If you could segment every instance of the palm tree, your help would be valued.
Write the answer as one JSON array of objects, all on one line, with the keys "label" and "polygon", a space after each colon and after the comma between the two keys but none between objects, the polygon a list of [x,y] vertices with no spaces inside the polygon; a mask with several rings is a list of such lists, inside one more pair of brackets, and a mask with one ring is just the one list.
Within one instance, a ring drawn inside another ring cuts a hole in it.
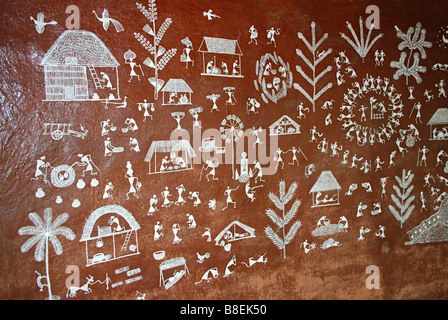
[{"label": "palm tree", "polygon": [[49,274],[48,253],[49,239],[57,255],[61,255],[63,251],[62,246],[57,237],[58,235],[62,235],[70,240],[74,240],[76,236],[70,228],[62,226],[61,225],[66,222],[69,216],[66,212],[60,215],[52,222],[52,209],[47,207],[44,211],[44,220],[35,212],[29,213],[29,218],[34,224],[34,226],[27,226],[23,227],[18,230],[19,235],[28,235],[32,236],[21,246],[21,250],[23,253],[29,251],[35,244],[36,246],[34,256],[35,260],[39,262],[45,258],[46,268],[46,277],[49,299],[53,299]]}]

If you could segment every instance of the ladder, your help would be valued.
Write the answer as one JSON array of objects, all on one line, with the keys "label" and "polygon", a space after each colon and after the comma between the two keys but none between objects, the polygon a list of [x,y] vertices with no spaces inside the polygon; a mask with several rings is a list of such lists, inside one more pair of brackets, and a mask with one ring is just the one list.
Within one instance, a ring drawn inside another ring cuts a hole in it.
[{"label": "ladder", "polygon": [[103,89],[103,87],[99,78],[94,67],[90,64],[88,64],[88,68],[92,77],[96,88]]},{"label": "ladder", "polygon": [[125,240],[120,251],[121,252],[125,251],[126,250],[132,234],[132,230],[131,230],[127,232]]}]

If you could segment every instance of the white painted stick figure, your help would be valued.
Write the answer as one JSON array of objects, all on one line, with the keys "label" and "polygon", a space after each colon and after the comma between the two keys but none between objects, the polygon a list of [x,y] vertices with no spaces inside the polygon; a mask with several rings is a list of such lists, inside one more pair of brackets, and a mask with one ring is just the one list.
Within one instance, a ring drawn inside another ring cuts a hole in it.
[{"label": "white painted stick figure", "polygon": [[363,157],[357,158],[357,155],[356,154],[352,156],[352,162],[350,166],[352,168],[357,168],[357,164],[356,161],[362,161],[363,159]]},{"label": "white painted stick figure", "polygon": [[327,126],[331,124],[332,124],[331,113],[328,113],[325,119],[325,125]]},{"label": "white painted stick figure", "polygon": [[164,199],[163,204],[160,206],[165,207],[170,207],[171,203],[172,204],[174,203],[167,197],[171,196],[170,191],[169,193],[168,187],[165,187],[165,190],[161,192],[161,194]]},{"label": "white painted stick figure", "polygon": [[[82,171],[82,176],[85,176],[85,173],[88,172],[92,175],[96,175],[98,173],[99,169],[98,168],[93,162],[91,158],[91,155],[88,155],[78,154],[79,159],[80,157],[80,162],[78,162],[76,163],[80,166],[86,167],[86,169]],[[94,171],[94,167],[97,171],[98,170],[97,172]]]},{"label": "white painted stick figure", "polygon": [[305,160],[306,158],[302,150],[300,149],[302,148],[297,149],[294,147],[292,147],[292,148],[286,151],[287,154],[287,152],[291,152],[293,153],[293,157],[292,162],[288,163],[293,165],[295,160],[297,162],[297,166],[300,166],[299,162],[297,158],[297,153],[302,153],[303,157],[304,155]]},{"label": "white painted stick figure", "polygon": [[179,205],[183,205],[186,201],[183,199],[182,194],[186,190],[182,183],[181,185],[177,186],[176,188],[178,192],[178,198],[175,204],[179,206]]},{"label": "white painted stick figure", "polygon": [[420,199],[422,204],[421,207],[420,212],[424,211],[423,210],[427,211],[426,204],[426,200],[425,200],[423,191],[421,191],[420,194]]},{"label": "white painted stick figure", "polygon": [[343,164],[348,164],[348,162],[349,150],[345,150],[343,154],[343,160],[340,162]]},{"label": "white painted stick figure", "polygon": [[254,160],[254,168],[253,172],[254,176],[256,174],[254,181],[256,184],[257,182],[257,180],[264,182],[263,177],[263,175],[261,165],[259,161],[258,160]]},{"label": "white painted stick figure", "polygon": [[186,214],[188,221],[187,219],[187,224],[188,224],[190,229],[192,229],[196,227],[196,225],[197,225],[193,215],[188,213]]},{"label": "white painted stick figure", "polygon": [[316,134],[318,137],[322,137],[323,133],[320,133],[316,130],[316,126],[313,126],[310,130],[310,138],[309,142],[317,142]]},{"label": "white painted stick figure", "polygon": [[395,159],[396,152],[395,150],[391,152],[389,156],[389,164],[388,168],[392,167],[390,166],[395,166],[394,157]]},{"label": "white painted stick figure", "polygon": [[276,163],[275,169],[277,170],[278,167],[280,162],[282,163],[282,170],[284,166],[283,158],[282,160],[281,154],[284,153],[279,147],[275,152],[274,159],[274,161],[277,161],[277,165]]},{"label": "white painted stick figure", "polygon": [[364,226],[361,226],[360,230],[359,231],[359,238],[358,236],[357,240],[363,240],[366,239],[362,236],[365,234],[371,231],[370,230],[369,228],[364,228]]},{"label": "white painted stick figure", "polygon": [[309,112],[309,108],[305,107],[304,106],[302,101],[297,107],[298,113],[297,118],[302,119],[300,118],[305,117],[305,115],[304,111],[305,111]]},{"label": "white painted stick figure", "polygon": [[47,168],[51,166],[50,165],[48,161],[47,163],[45,160],[46,159],[45,156],[43,156],[38,159],[36,165],[35,176],[30,180],[38,180],[42,175],[43,180],[48,183],[49,182],[47,179]]},{"label": "white painted stick figure", "polygon": [[150,207],[148,211],[147,215],[153,215],[153,213],[159,210],[156,206],[158,202],[158,199],[156,194],[155,194],[151,197],[150,202]]},{"label": "white painted stick figure", "polygon": [[434,96],[430,94],[432,90],[425,89],[424,95],[425,95],[427,99],[426,98],[426,102],[428,102],[432,99],[434,99]]},{"label": "white painted stick figure", "polygon": [[104,121],[101,121],[102,135],[103,136],[107,135],[109,134],[109,130],[114,131],[116,130],[116,127],[112,124],[110,119],[108,119]]},{"label": "white painted stick figure", "polygon": [[361,202],[360,202],[357,207],[357,213],[356,217],[360,217],[364,215],[363,214],[362,211],[366,209],[367,207],[367,205],[366,205]]},{"label": "white painted stick figure", "polygon": [[111,195],[111,190],[115,189],[114,188],[113,184],[111,183],[113,182],[108,182],[105,187],[103,195],[103,199],[112,198],[113,198],[112,193]]},{"label": "white painted stick figure", "polygon": [[267,44],[274,44],[275,48],[276,47],[276,43],[275,36],[280,34],[280,29],[275,30],[274,27],[269,28],[271,29],[266,30],[267,32],[267,37],[268,41]]},{"label": "white painted stick figure", "polygon": [[193,207],[197,207],[201,202],[201,201],[199,197],[199,192],[196,191],[192,192],[190,190],[189,195],[189,199],[194,199],[193,205],[195,206]]},{"label": "white painted stick figure", "polygon": [[417,166],[422,166],[424,164],[425,167],[426,165],[426,155],[429,151],[429,149],[424,145],[423,147],[418,150]]},{"label": "white painted stick figure", "polygon": [[108,75],[104,72],[100,72],[101,76],[101,82],[105,82],[105,86],[103,87],[108,88],[110,88],[112,90],[116,90],[116,88],[113,88],[113,86]]},{"label": "white painted stick figure", "polygon": [[194,62],[191,58],[190,56],[190,52],[193,50],[193,46],[192,43],[188,37],[185,38],[181,40],[182,41],[180,42],[186,46],[183,50],[183,52],[180,59],[181,62],[185,62],[186,64],[186,69],[188,69],[188,63],[191,62],[192,66],[194,66]]},{"label": "white painted stick figure", "polygon": [[129,142],[130,149],[135,151],[136,152],[140,152],[139,146],[138,142],[136,138],[131,137],[130,140],[130,144]]},{"label": "white painted stick figure", "polygon": [[180,230],[181,229],[179,224],[177,223],[176,223],[172,225],[172,230],[174,235],[173,244],[176,244],[183,240],[178,236],[178,234]]},{"label": "white painted stick figure", "polygon": [[381,238],[385,238],[385,228],[386,230],[385,226],[379,225],[379,229],[377,230],[375,234],[376,236]]},{"label": "white painted stick figure", "polygon": [[387,196],[385,186],[386,188],[387,178],[388,177],[384,177],[380,178],[380,181],[382,188],[381,198]]},{"label": "white painted stick figure", "polygon": [[250,41],[247,43],[250,44],[254,41],[255,41],[255,44],[258,45],[257,41],[258,33],[257,29],[252,25],[249,30],[250,36]]},{"label": "white painted stick figure", "polygon": [[153,112],[154,112],[155,108],[154,107],[154,103],[148,103],[146,99],[145,98],[143,103],[138,103],[138,110],[141,111],[144,109],[144,115],[143,113],[144,119],[143,121],[146,121],[146,118],[149,117],[153,120],[153,116],[149,113],[148,109]]},{"label": "white painted stick figure", "polygon": [[160,239],[160,237],[164,235],[163,231],[162,233],[163,225],[159,222],[161,221],[157,221],[157,222],[154,226],[154,241],[156,241]]},{"label": "white painted stick figure", "polygon": [[384,163],[384,161],[381,161],[380,157],[378,155],[375,160],[375,166],[376,164],[375,172],[379,170],[382,170],[382,166]]},{"label": "white painted stick figure", "polygon": [[444,89],[445,83],[444,84],[444,79],[441,79],[438,84],[435,84],[435,87],[438,88],[438,97],[440,98],[441,96],[446,97],[446,94]]},{"label": "white painted stick figure", "polygon": [[232,189],[228,186],[224,193],[225,196],[227,196],[226,201],[226,206],[221,210],[223,211],[228,208],[229,203],[231,203],[235,206],[233,207],[236,208],[236,202],[232,201],[231,194],[231,192],[236,190],[240,187],[238,186],[237,188],[233,189]]}]

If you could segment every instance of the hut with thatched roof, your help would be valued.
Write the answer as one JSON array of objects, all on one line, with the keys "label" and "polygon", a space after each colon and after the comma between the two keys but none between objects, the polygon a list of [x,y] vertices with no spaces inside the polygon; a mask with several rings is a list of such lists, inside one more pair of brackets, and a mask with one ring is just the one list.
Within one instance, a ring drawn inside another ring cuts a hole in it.
[{"label": "hut with thatched roof", "polygon": [[[107,205],[94,210],[86,221],[83,230],[80,242],[85,242],[87,266],[105,262],[132,255],[139,254],[137,232],[140,228],[140,226],[131,213],[123,207],[118,205]],[[98,233],[93,235],[95,225]]]},{"label": "hut with thatched roof", "polygon": [[440,108],[436,110],[436,111],[428,122],[427,124],[430,128],[430,140],[448,140],[448,108]]},{"label": "hut with thatched roof", "polygon": [[[144,161],[149,163],[149,174],[173,172],[192,169],[192,158],[196,157],[195,151],[191,146],[188,140],[160,140],[158,141],[153,141],[147,153]],[[162,156],[156,157],[162,152]]]},{"label": "hut with thatched roof", "polygon": [[191,105],[191,95],[193,91],[183,79],[170,79],[161,90],[163,94],[163,105]]},{"label": "hut with thatched roof", "polygon": [[46,100],[55,101],[102,100],[120,99],[119,95],[118,62],[101,40],[97,36],[91,32],[83,30],[67,30],[58,38],[45,55],[41,63],[44,67],[45,79]]},{"label": "hut with thatched roof", "polygon": [[241,67],[241,60],[242,52],[237,40],[211,37],[204,37],[198,50],[198,52],[202,52],[203,64],[203,71],[200,75],[227,77],[243,78]]},{"label": "hut with thatched roof", "polygon": [[341,187],[331,171],[322,171],[319,177],[311,189],[309,193],[311,193],[313,197],[313,203],[312,207],[320,207],[334,205],[339,205],[339,190],[341,190]]}]

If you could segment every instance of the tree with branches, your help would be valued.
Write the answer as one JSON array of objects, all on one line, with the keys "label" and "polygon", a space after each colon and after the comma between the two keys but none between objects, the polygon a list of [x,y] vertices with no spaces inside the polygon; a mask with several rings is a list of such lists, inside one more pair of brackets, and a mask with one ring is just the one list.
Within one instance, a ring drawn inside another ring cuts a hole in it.
[{"label": "tree with branches", "polygon": [[282,231],[282,235],[280,236],[275,232],[273,228],[269,226],[265,227],[265,232],[267,236],[279,250],[283,250],[283,258],[286,258],[286,246],[292,241],[302,224],[300,220],[295,220],[287,233],[285,229],[286,225],[290,223],[296,215],[297,211],[301,204],[301,200],[296,199],[287,212],[286,209],[286,205],[291,201],[298,186],[294,181],[286,193],[286,183],[282,180],[279,184],[279,197],[271,192],[267,195],[276,208],[282,212],[281,218],[273,209],[269,208],[266,210],[266,214]]},{"label": "tree with branches", "polygon": [[176,53],[178,49],[174,48],[167,50],[162,46],[160,44],[164,35],[172,22],[171,18],[167,18],[156,32],[157,9],[155,0],[148,0],[148,8],[138,2],[136,3],[137,7],[150,22],[153,25],[146,24],[143,28],[144,31],[154,38],[152,44],[145,36],[138,32],[134,33],[135,37],[141,44],[153,57],[147,57],[143,63],[154,70],[154,77],[148,78],[148,81],[155,87],[154,100],[158,100],[158,93],[161,89],[164,83],[164,81],[158,78],[158,72],[164,69],[164,68]]},{"label": "tree with branches", "polygon": [[316,43],[315,22],[311,22],[311,44],[301,32],[298,33],[298,38],[302,40],[311,54],[312,56],[311,60],[305,56],[302,50],[296,48],[296,54],[302,59],[306,66],[311,70],[312,74],[309,76],[301,66],[296,66],[297,72],[313,87],[312,92],[307,92],[303,86],[298,83],[294,83],[294,88],[303,94],[313,106],[313,112],[315,112],[315,106],[316,102],[322,94],[332,87],[331,81],[318,91],[317,86],[318,83],[325,74],[332,70],[332,66],[327,66],[324,70],[319,73],[317,71],[317,66],[332,52],[331,48],[319,52],[318,50],[321,45],[328,37],[328,33],[325,33]]},{"label": "tree with branches", "polygon": [[415,196],[411,194],[414,188],[411,184],[415,175],[409,170],[407,173],[403,168],[401,177],[395,176],[398,186],[393,184],[393,188],[398,196],[391,195],[392,200],[396,206],[396,209],[393,205],[389,205],[389,209],[393,215],[400,223],[401,229],[403,224],[408,218],[416,206],[412,203],[415,198]]}]

